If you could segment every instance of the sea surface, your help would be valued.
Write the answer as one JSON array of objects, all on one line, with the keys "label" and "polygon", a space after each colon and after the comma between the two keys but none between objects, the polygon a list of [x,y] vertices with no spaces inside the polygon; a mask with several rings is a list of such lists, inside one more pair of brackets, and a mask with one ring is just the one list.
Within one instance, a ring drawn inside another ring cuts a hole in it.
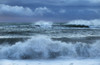
[{"label": "sea surface", "polygon": [[94,24],[90,24],[89,22],[88,26],[85,22],[84,24],[80,22],[81,23],[73,22],[62,23],[46,22],[36,22],[32,23],[0,23],[0,65],[100,65],[100,28],[98,23],[98,25]]}]

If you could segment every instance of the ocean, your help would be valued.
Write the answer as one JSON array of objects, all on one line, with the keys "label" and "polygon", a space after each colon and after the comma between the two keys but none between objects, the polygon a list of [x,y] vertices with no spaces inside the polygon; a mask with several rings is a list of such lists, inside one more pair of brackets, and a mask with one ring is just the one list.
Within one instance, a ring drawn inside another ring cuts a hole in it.
[{"label": "ocean", "polygon": [[81,23],[74,21],[76,22],[63,22],[59,23],[55,22],[43,22],[25,23],[1,23],[0,26],[0,65],[100,65],[100,28],[99,24],[94,24],[94,22],[90,23],[86,23],[86,22],[83,23],[79,22]]}]

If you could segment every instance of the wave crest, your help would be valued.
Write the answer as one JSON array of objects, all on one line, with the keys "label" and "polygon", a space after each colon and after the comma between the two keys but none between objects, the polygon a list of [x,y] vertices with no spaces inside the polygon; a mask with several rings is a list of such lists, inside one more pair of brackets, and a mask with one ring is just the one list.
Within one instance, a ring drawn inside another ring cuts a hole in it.
[{"label": "wave crest", "polygon": [[49,21],[39,21],[35,23],[35,25],[40,27],[41,28],[46,29],[51,28],[53,23]]},{"label": "wave crest", "polygon": [[84,58],[94,58],[98,57],[96,58],[100,57],[100,41],[98,42],[93,43],[95,44],[90,44],[78,42],[74,43],[65,43],[58,41],[54,41],[51,39],[45,36],[37,36],[39,37],[34,37],[24,42],[19,42],[14,45],[1,48],[0,51],[0,58],[3,59],[45,59],[56,58],[60,57],[73,58],[83,57]]},{"label": "wave crest", "polygon": [[95,19],[93,20],[74,20],[67,23],[67,24],[74,25],[86,25],[92,27],[90,26],[99,27],[100,23],[100,20],[99,19]]}]

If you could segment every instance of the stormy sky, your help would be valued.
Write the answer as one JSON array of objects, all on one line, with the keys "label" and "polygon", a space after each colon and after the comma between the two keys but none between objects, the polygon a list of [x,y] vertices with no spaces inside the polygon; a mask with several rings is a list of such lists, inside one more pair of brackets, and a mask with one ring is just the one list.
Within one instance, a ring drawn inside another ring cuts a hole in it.
[{"label": "stormy sky", "polygon": [[65,22],[71,20],[80,20],[78,19],[87,20],[100,19],[100,0],[0,0],[0,22],[31,22],[41,20],[54,21]]}]

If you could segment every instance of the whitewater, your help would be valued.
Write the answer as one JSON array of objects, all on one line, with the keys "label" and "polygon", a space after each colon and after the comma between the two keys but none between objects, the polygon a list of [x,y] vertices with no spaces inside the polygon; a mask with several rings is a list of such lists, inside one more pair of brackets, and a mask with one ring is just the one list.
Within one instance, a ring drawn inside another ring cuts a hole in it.
[{"label": "whitewater", "polygon": [[[60,23],[56,23],[49,21],[40,21],[33,23],[8,23],[0,24],[0,65],[100,65],[100,35],[99,20],[75,20],[73,21]],[[87,25],[86,23],[87,21]]]}]

